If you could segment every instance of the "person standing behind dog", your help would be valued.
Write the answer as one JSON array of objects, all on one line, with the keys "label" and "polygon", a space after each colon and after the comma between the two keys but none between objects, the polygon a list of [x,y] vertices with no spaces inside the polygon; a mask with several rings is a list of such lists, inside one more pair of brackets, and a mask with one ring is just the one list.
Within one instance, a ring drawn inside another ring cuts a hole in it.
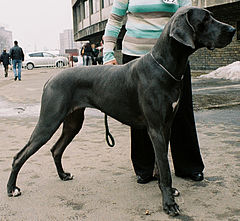
[{"label": "person standing behind dog", "polygon": [[5,77],[8,77],[8,67],[10,63],[10,57],[8,53],[7,54],[6,49],[4,49],[0,57],[0,63],[2,62],[4,67],[5,75]]},{"label": "person standing behind dog", "polygon": [[[126,33],[123,40],[122,47],[123,58],[122,63],[124,64],[150,52],[170,18],[180,7],[193,5],[191,0],[114,0],[112,10],[106,26],[104,37],[104,64],[117,64],[114,54],[114,50],[118,35],[122,26],[122,22],[125,15],[127,16],[126,29]],[[175,171],[175,175],[184,178],[189,178],[195,181],[199,181],[203,180],[203,171],[204,167],[199,148],[193,111],[192,94],[191,84],[190,65],[187,66],[183,81],[183,94],[179,103],[179,107],[173,122],[171,130],[170,144],[174,167]],[[143,184],[147,183],[155,179],[153,173],[155,160],[155,156],[151,141],[146,129],[142,130],[131,128],[131,157],[134,169],[137,176],[137,182]]]},{"label": "person standing behind dog", "polygon": [[[18,77],[19,81],[21,81],[21,73],[22,65],[22,61],[24,61],[24,54],[22,48],[18,46],[18,42],[16,41],[14,41],[14,48],[13,46],[10,50],[10,56],[12,60],[14,76],[15,76],[14,80],[16,81]],[[16,68],[18,68],[18,72],[17,74]]]}]

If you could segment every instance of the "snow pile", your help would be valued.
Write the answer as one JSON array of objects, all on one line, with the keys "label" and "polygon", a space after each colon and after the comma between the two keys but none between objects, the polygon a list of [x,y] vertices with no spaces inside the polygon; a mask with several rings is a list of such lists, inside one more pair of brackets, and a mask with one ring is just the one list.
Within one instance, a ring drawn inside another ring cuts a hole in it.
[{"label": "snow pile", "polygon": [[210,74],[201,75],[200,78],[212,78],[219,79],[236,80],[240,80],[240,61],[237,61],[229,65],[222,67],[219,68],[209,73]]}]

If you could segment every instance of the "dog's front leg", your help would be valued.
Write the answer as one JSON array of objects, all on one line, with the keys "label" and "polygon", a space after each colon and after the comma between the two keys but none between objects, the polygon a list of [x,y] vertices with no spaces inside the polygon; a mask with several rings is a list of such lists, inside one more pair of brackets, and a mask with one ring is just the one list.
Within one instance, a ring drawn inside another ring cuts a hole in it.
[{"label": "dog's front leg", "polygon": [[153,128],[149,128],[148,132],[149,132],[150,137],[154,147],[155,155],[156,162],[159,169],[159,173],[160,177],[159,182],[159,187],[162,193],[163,208],[166,213],[172,216],[174,216],[179,215],[180,211],[179,212],[179,207],[176,203],[174,199],[172,184],[172,180],[170,170],[168,159],[168,145],[169,141],[170,129],[168,130],[165,128],[161,128],[157,129]]}]

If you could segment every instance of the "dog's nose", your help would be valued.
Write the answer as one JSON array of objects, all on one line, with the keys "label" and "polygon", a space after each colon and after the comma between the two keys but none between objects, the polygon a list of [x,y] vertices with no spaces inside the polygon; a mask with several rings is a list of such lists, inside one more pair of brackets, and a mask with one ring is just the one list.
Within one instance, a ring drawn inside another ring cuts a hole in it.
[{"label": "dog's nose", "polygon": [[233,34],[234,35],[236,31],[237,30],[233,27],[231,25],[228,29],[228,32]]}]

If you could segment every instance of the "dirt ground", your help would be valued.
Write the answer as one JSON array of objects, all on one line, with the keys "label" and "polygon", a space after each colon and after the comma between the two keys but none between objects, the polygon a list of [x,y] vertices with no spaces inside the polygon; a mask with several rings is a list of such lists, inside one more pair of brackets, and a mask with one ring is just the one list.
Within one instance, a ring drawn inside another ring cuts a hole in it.
[{"label": "dirt ground", "polygon": [[[108,147],[105,141],[105,129],[102,114],[89,111],[87,112],[83,128],[66,150],[63,157],[63,164],[66,171],[75,175],[73,180],[65,182],[58,178],[51,154],[50,149],[59,137],[61,128],[57,132],[50,141],[26,162],[19,173],[17,184],[21,189],[22,195],[16,198],[8,198],[6,190],[7,181],[10,173],[13,156],[26,144],[37,121],[38,117],[33,114],[26,115],[22,108],[26,109],[31,106],[39,105],[43,86],[47,79],[53,74],[57,74],[61,70],[53,68],[49,69],[37,69],[30,71],[23,70],[22,82],[13,80],[12,72],[10,77],[4,78],[0,71],[0,101],[9,103],[17,113],[12,115],[0,116],[0,221],[68,221],[146,221],[169,220],[202,221],[221,220],[235,221],[240,220],[240,151],[239,128],[232,128],[231,124],[216,124],[212,122],[197,121],[197,127],[202,154],[205,165],[205,179],[201,183],[175,177],[171,162],[173,184],[181,193],[180,197],[176,198],[182,212],[180,216],[173,218],[168,217],[162,210],[161,195],[156,181],[143,185],[137,184],[130,159],[130,150],[129,127],[121,124],[113,119],[109,119],[110,130],[115,137],[116,145],[113,149]],[[149,210],[149,215],[146,215],[146,210]]]}]

